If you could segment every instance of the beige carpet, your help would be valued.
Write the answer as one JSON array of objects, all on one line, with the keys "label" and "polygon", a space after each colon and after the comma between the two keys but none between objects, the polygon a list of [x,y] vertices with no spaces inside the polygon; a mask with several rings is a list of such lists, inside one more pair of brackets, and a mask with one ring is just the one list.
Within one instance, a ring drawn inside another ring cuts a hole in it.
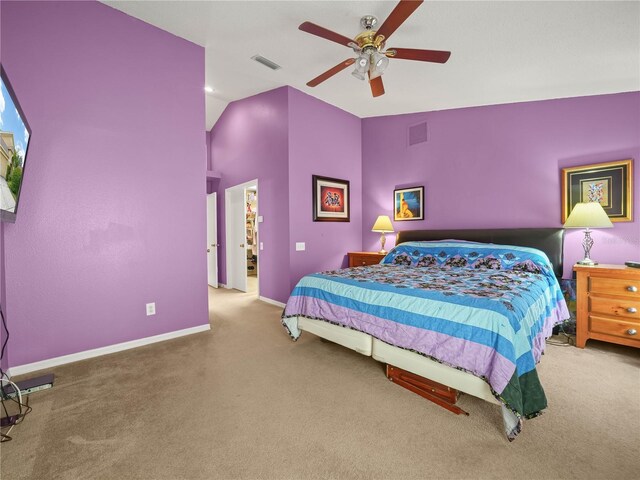
[{"label": "beige carpet", "polygon": [[294,344],[279,325],[280,308],[258,301],[254,295],[219,289],[212,294],[212,331],[53,369],[57,377],[54,389],[32,395],[33,413],[12,433],[14,440],[2,445],[2,479],[66,479],[235,479],[375,478],[386,479],[439,478],[515,478],[638,479],[640,468],[640,350],[592,342],[585,351],[572,347],[549,346],[539,370],[551,406],[544,416],[526,422],[522,435],[511,445],[503,437],[499,408],[467,396],[460,402],[472,415],[459,417],[387,381],[380,363],[306,333]]}]

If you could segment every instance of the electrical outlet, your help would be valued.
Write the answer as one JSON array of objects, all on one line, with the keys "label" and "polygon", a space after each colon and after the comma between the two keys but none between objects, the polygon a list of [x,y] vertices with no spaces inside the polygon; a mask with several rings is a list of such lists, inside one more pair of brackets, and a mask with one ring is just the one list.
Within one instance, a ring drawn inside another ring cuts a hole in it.
[{"label": "electrical outlet", "polygon": [[148,316],[155,315],[156,313],[156,307],[155,302],[151,303],[147,303],[146,306],[146,315]]},{"label": "electrical outlet", "polygon": [[259,242],[259,250],[263,250],[264,248],[263,242]]},{"label": "electrical outlet", "polygon": [[296,242],[296,251],[305,251],[306,247],[305,242]]}]

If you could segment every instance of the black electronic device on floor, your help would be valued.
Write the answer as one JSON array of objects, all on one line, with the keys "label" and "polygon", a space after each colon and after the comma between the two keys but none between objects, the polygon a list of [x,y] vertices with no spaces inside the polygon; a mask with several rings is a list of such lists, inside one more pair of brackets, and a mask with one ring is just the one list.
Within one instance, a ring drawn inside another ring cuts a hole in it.
[{"label": "black electronic device on floor", "polygon": [[[47,374],[42,376],[16,382],[15,383],[23,396],[53,387],[55,376],[52,374]],[[9,398],[17,396],[13,386],[9,384],[10,385],[4,385],[3,390],[3,395]]]},{"label": "black electronic device on floor", "polygon": [[626,261],[625,264],[626,266],[634,268],[640,268],[640,261]]}]

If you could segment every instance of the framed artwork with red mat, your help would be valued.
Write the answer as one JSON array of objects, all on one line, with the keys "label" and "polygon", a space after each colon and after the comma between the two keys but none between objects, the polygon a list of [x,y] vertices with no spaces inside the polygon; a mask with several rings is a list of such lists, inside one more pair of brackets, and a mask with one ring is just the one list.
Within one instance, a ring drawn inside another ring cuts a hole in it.
[{"label": "framed artwork with red mat", "polygon": [[349,181],[333,178],[314,175],[312,177],[313,205],[313,221],[346,222],[350,222],[350,202]]}]

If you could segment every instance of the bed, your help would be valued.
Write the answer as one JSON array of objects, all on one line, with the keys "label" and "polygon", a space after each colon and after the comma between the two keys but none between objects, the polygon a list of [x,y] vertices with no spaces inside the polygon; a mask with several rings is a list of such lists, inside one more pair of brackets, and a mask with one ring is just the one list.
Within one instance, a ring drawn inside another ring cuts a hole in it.
[{"label": "bed", "polygon": [[282,316],[282,323],[294,341],[304,332],[311,333],[408,372],[501,406],[507,439],[513,440],[522,429],[522,420],[539,415],[548,404],[535,369],[554,326],[570,316],[557,281],[562,274],[563,230],[554,228],[539,229],[447,230],[443,231],[425,230],[398,232],[395,246],[378,265],[335,270],[304,276],[293,290]]}]

